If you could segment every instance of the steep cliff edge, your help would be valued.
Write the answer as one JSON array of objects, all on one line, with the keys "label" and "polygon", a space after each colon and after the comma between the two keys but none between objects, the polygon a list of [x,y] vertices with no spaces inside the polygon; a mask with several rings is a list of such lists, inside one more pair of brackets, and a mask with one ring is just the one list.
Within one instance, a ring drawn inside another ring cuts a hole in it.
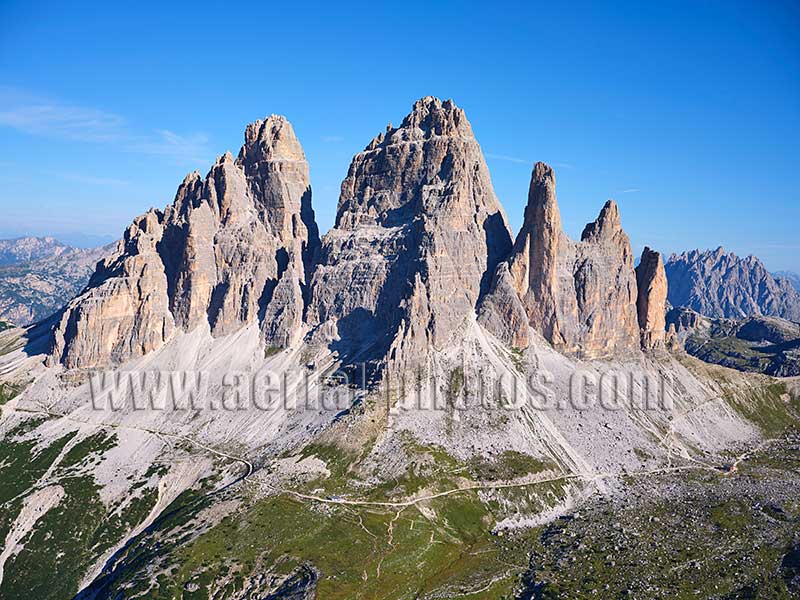
[{"label": "steep cliff edge", "polygon": [[637,301],[637,310],[643,349],[653,349],[663,347],[666,339],[666,303],[668,291],[668,287],[663,261],[660,253],[645,246],[639,264],[636,268],[636,276],[638,292]]}]

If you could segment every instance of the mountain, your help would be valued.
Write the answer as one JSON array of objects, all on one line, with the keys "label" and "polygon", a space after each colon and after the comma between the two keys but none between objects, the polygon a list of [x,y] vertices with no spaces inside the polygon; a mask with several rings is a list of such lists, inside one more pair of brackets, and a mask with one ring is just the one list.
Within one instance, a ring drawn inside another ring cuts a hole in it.
[{"label": "mountain", "polygon": [[689,354],[707,362],[745,371],[756,372],[778,377],[800,377],[800,324],[775,317],[755,316],[743,320],[725,319],[715,319],[703,316],[688,308],[675,308],[668,313],[667,322],[675,328],[678,337]]},{"label": "mountain", "polygon": [[800,275],[794,272],[788,271],[778,271],[771,274],[776,280],[780,278],[781,279],[788,280],[796,290],[800,291]]},{"label": "mountain", "polygon": [[537,163],[533,170],[523,224],[508,261],[496,272],[491,293],[482,307],[481,321],[491,331],[514,346],[525,348],[530,342],[526,327],[531,327],[562,353],[583,358],[605,358],[639,349],[642,343],[640,327],[648,332],[647,346],[654,347],[664,339],[663,320],[650,322],[651,304],[661,306],[665,303],[666,286],[652,281],[663,274],[659,254],[645,250],[645,266],[638,273],[642,295],[641,300],[630,242],[623,230],[617,205],[612,201],[606,202],[597,219],[585,227],[580,242],[572,242],[563,231],[555,191],[555,177],[552,169],[543,163]]},{"label": "mountain", "polygon": [[120,363],[160,348],[178,331],[190,331],[198,326],[208,327],[214,337],[227,334],[255,321],[263,325],[262,337],[267,346],[281,348],[301,333],[306,292],[306,278],[320,241],[311,206],[308,163],[287,119],[273,115],[246,127],[245,142],[235,160],[229,152],[220,157],[204,179],[196,172],[187,176],[177,190],[174,202],[163,211],[154,209],[134,220],[113,252],[99,264],[85,291],[67,305],[55,330],[51,357],[69,367],[94,367]]},{"label": "mountain", "polygon": [[71,247],[51,237],[32,237],[30,236],[12,239],[0,240],[0,266],[4,266],[17,263],[34,261],[45,258],[52,258],[72,249]]},{"label": "mountain", "polygon": [[669,285],[668,300],[673,307],[688,307],[706,316],[718,318],[741,318],[760,315],[775,316],[790,320],[800,320],[800,295],[786,279],[774,278],[754,255],[741,258],[732,253],[725,253],[721,247],[714,250],[701,251],[697,250],[671,255],[665,265]]},{"label": "mountain", "polygon": [[[618,204],[607,200],[576,242],[564,235],[555,194],[555,171],[544,163],[534,165],[522,228],[513,239],[466,112],[451,102],[429,97],[417,101],[398,127],[389,126],[354,156],[343,182],[334,227],[319,239],[311,205],[308,164],[289,120],[274,115],[247,126],[238,157],[225,153],[205,175],[188,174],[170,204],[137,217],[83,288],[52,321],[0,331],[0,574],[0,597],[45,599],[176,598],[496,598],[605,597],[740,597],[768,587],[789,598],[793,583],[797,474],[790,468],[800,403],[793,381],[725,369],[679,351],[665,330],[666,276],[660,253],[646,248],[636,268]],[[678,556],[677,569],[664,569],[664,558]]]},{"label": "mountain", "polygon": [[[18,245],[15,257],[20,261],[0,266],[0,317],[21,326],[25,326],[45,318],[56,312],[80,292],[87,283],[94,270],[96,263],[113,249],[112,245],[90,249],[80,249],[64,246],[56,242],[40,247],[35,251],[28,243],[22,246],[26,248],[23,253]],[[39,254],[45,255],[30,261],[28,257]],[[49,254],[44,250],[45,246],[53,251]]]},{"label": "mountain", "polygon": [[429,97],[419,100],[398,128],[388,127],[354,157],[342,186],[335,225],[323,240],[320,256],[312,281],[309,323],[325,339],[336,340],[337,348],[351,360],[388,360],[398,365],[424,361],[426,347],[447,345],[460,324],[472,314],[498,264],[509,254],[512,241],[505,214],[494,193],[486,163],[463,110],[451,102]]}]

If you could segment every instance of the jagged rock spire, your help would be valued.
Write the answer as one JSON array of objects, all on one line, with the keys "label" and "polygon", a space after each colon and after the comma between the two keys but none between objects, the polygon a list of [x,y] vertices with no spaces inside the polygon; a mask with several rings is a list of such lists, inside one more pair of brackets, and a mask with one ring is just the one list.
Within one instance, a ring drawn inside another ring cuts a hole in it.
[{"label": "jagged rock spire", "polygon": [[54,333],[51,362],[59,361],[69,367],[93,367],[117,363],[159,348],[178,330],[187,331],[204,324],[216,335],[225,335],[260,320],[265,345],[286,346],[301,333],[307,276],[320,243],[311,205],[308,166],[292,127],[284,117],[274,115],[249,125],[237,160],[229,152],[219,158],[204,179],[196,172],[187,176],[178,188],[173,204],[162,212],[153,210],[133,221],[115,252],[100,263],[86,290],[66,306]]},{"label": "jagged rock spire", "polygon": [[596,221],[587,224],[582,232],[581,241],[588,242],[595,242],[623,234],[620,215],[616,202],[612,200],[608,200],[603,207]]},{"label": "jagged rock spire", "polygon": [[636,268],[636,275],[638,292],[637,303],[638,320],[641,333],[642,346],[646,349],[654,349],[664,346],[666,333],[665,329],[667,290],[667,280],[662,258],[660,253],[645,246],[639,264]]},{"label": "jagged rock spire", "polygon": [[514,345],[522,348],[528,344],[527,326],[540,333],[560,351],[586,358],[605,357],[632,350],[640,346],[636,307],[637,288],[629,239],[622,229],[618,208],[615,202],[608,200],[595,221],[586,225],[580,242],[573,242],[563,232],[555,191],[555,176],[552,169],[543,163],[536,163],[533,170],[524,220],[507,265],[499,268],[494,279],[492,291],[481,308],[481,321],[489,328]]}]

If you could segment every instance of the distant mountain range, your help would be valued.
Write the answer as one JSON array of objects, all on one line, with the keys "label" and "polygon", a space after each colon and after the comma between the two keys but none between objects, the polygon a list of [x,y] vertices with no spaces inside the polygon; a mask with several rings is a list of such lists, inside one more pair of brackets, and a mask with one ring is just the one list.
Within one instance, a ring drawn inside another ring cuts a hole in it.
[{"label": "distant mountain range", "polygon": [[772,273],[773,277],[788,280],[796,290],[800,291],[800,274],[791,271],[787,271],[777,271]]},{"label": "distant mountain range", "polygon": [[0,266],[35,261],[42,258],[54,257],[71,249],[68,245],[61,242],[52,237],[33,237],[29,236],[12,239],[8,239],[0,240]]},{"label": "distant mountain range", "polygon": [[22,326],[44,319],[59,309],[85,286],[98,261],[113,249],[112,245],[89,249],[74,248],[51,237],[24,237],[11,240],[0,240],[0,319]]},{"label": "distant mountain range", "polygon": [[739,257],[732,253],[726,253],[721,247],[714,250],[694,250],[670,256],[665,265],[668,282],[668,302],[675,307],[688,307],[707,317],[740,319],[752,316],[775,316],[794,321],[800,321],[800,294],[788,278],[774,277],[756,256]]}]

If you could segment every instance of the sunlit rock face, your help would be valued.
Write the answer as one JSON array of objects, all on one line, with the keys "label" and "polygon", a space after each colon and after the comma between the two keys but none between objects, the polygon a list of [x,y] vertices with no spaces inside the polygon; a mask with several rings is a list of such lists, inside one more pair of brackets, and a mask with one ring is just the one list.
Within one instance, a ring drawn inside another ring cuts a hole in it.
[{"label": "sunlit rock face", "polygon": [[159,348],[178,330],[188,331],[206,323],[214,336],[225,335],[258,320],[266,346],[286,346],[301,334],[308,275],[320,243],[312,209],[308,165],[289,121],[274,115],[247,126],[244,143],[236,160],[229,152],[219,158],[204,179],[196,172],[187,176],[178,189],[174,202],[163,211],[153,210],[134,220],[114,252],[99,264],[85,291],[67,305],[55,329],[50,362],[60,362],[69,367],[93,367],[119,363]]},{"label": "sunlit rock face", "polygon": [[629,239],[622,229],[617,203],[608,200],[595,221],[586,226],[578,243],[570,240],[563,231],[555,190],[555,177],[552,167],[538,162],[533,170],[523,224],[508,260],[495,274],[491,293],[481,308],[481,321],[486,327],[517,347],[526,347],[529,342],[528,326],[539,333],[561,352],[584,358],[602,358],[635,350],[640,344],[636,305],[637,289],[633,258]]},{"label": "sunlit rock face", "polygon": [[492,274],[511,249],[511,236],[503,210],[494,193],[485,160],[463,110],[451,102],[429,97],[419,100],[398,128],[389,126],[354,157],[342,186],[335,226],[322,241],[321,258],[312,279],[312,296],[307,318],[319,336],[329,338],[349,357],[386,359],[407,364],[423,357],[428,348],[442,347],[460,324],[474,315],[479,299],[488,289]]},{"label": "sunlit rock face", "polygon": [[645,247],[636,270],[637,286],[638,290],[637,305],[638,318],[641,334],[642,348],[650,350],[665,346],[666,332],[667,279],[662,258],[660,253]]},{"label": "sunlit rock face", "polygon": [[800,321],[800,295],[789,280],[771,275],[762,262],[755,256],[740,257],[719,247],[715,250],[693,250],[670,256],[665,265],[669,286],[668,298],[671,305],[677,307],[686,306],[707,317],[740,319],[757,315],[774,316],[793,321]]}]

